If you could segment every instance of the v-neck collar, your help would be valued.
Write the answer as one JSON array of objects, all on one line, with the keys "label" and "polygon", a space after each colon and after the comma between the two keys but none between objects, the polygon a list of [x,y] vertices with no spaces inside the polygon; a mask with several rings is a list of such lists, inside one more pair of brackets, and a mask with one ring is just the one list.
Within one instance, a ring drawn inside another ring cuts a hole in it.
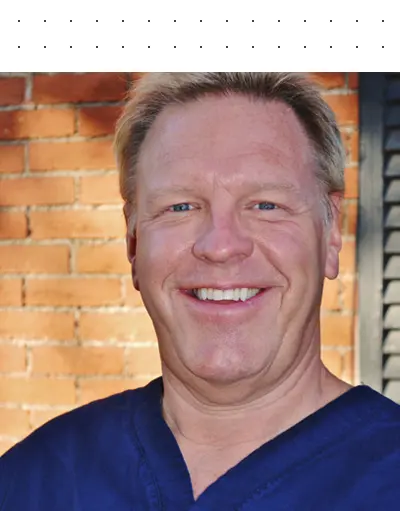
[{"label": "v-neck collar", "polygon": [[319,454],[361,423],[367,420],[370,414],[382,406],[382,396],[367,386],[361,385],[354,387],[273,439],[262,445],[209,486],[195,501],[188,468],[175,438],[162,416],[162,397],[163,391],[162,378],[158,378],[142,389],[142,402],[136,410],[132,423],[142,450],[157,487],[162,511],[172,511],[210,509],[239,509],[244,502],[252,499],[261,488],[272,487],[282,475],[296,465]]}]

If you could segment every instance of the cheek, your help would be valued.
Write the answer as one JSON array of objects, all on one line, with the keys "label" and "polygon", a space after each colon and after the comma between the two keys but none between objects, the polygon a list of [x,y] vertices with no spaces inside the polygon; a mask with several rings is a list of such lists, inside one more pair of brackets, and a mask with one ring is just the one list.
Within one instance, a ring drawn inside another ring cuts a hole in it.
[{"label": "cheek", "polygon": [[281,257],[289,258],[295,260],[300,260],[307,257],[309,254],[314,252],[315,244],[315,232],[308,228],[308,229],[294,222],[287,222],[283,223],[270,224],[267,228],[268,234],[265,240],[267,246]]},{"label": "cheek", "polygon": [[148,283],[156,284],[160,285],[170,274],[174,272],[179,265],[181,255],[185,248],[178,232],[172,232],[171,230],[146,228],[138,232],[138,238],[136,262],[136,267],[139,279],[141,279],[144,285]]},{"label": "cheek", "polygon": [[321,267],[321,247],[318,241],[318,234],[314,226],[310,225],[301,225],[288,222],[284,224],[268,225],[268,236],[264,236],[262,242],[266,255],[282,276],[283,274],[289,285],[295,278],[312,279],[316,275],[316,269]]}]

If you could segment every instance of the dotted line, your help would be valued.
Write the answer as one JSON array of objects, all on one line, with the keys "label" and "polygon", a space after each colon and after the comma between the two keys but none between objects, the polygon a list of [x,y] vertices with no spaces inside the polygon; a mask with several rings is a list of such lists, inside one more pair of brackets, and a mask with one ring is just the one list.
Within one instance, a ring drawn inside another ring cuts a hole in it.
[{"label": "dotted line", "polygon": [[[71,45],[68,47],[72,49],[74,47]],[[172,47],[176,49],[178,47],[175,45]],[[386,47],[383,45],[380,47],[384,49]],[[96,45],[95,48],[98,49],[99,47],[100,46]],[[121,48],[124,49],[125,47],[126,46],[122,45]],[[229,47],[230,46],[226,45],[225,48],[228,49]],[[307,47],[308,46],[304,45],[303,48],[306,49]],[[360,46],[356,45],[355,48],[358,49],[359,47]],[[151,48],[150,44],[149,46],[148,44],[147,48]],[[200,44],[199,48],[203,48],[202,44],[201,46]],[[255,48],[254,44],[253,46],[252,44],[251,48]],[[281,48],[280,44],[279,46],[278,44],[277,48]],[[333,48],[332,44],[331,46],[330,44],[329,48]],[[21,48],[20,44],[16,47]],[[47,48],[46,44],[43,48]]]},{"label": "dotted line", "polygon": [[[21,21],[20,19],[16,20],[20,23]],[[100,20],[95,20],[96,23],[100,22],[98,21]],[[254,20],[250,20],[254,23],[256,21]],[[333,20],[329,20],[331,24],[333,21]],[[178,22],[177,21],[176,19],[172,21],[174,21],[174,22]],[[277,22],[281,22],[280,18]],[[355,22],[359,22],[358,18]],[[121,20],[121,22],[125,22],[125,20]],[[71,24],[73,20],[70,20],[70,22]],[[198,20],[201,22],[203,22],[203,20]],[[44,20],[44,22],[47,22],[47,20]],[[151,20],[148,20],[148,22],[151,22]],[[226,22],[229,22],[229,20],[226,20]],[[307,20],[304,20],[304,22],[307,22]],[[382,20],[382,22],[385,22],[385,20]]]}]

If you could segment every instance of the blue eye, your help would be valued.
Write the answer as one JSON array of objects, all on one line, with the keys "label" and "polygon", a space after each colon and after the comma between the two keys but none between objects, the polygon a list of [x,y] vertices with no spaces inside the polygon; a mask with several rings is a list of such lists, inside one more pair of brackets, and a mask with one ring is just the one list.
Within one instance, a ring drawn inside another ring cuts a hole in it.
[{"label": "blue eye", "polygon": [[[261,202],[257,204],[256,203],[256,208],[261,210],[272,210],[277,209],[277,206],[275,204],[267,202]],[[258,207],[259,205],[259,208]]]},{"label": "blue eye", "polygon": [[194,207],[192,206],[188,203],[179,203],[181,204],[176,204],[167,209],[172,212],[185,212],[190,211],[189,207],[190,208]]}]

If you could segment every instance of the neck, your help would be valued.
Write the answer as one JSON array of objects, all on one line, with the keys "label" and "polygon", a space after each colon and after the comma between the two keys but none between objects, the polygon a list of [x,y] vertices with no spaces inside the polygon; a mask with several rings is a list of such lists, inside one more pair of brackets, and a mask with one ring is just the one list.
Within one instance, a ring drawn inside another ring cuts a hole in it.
[{"label": "neck", "polygon": [[[206,393],[194,391],[193,386],[187,385],[164,367],[163,372],[164,391],[163,404],[164,418],[179,443],[191,444],[196,447],[227,449],[247,444],[250,451],[277,436],[348,390],[350,386],[333,376],[323,365],[318,354],[311,359],[306,357],[283,381],[272,386],[259,384],[255,393],[254,381],[251,387],[252,391],[244,394],[242,390],[249,386],[248,382],[237,383],[234,388],[229,389],[230,400],[226,402],[227,389],[209,385]],[[238,392],[237,399],[233,398],[236,388]],[[220,393],[226,398],[222,401],[219,397]]]}]

